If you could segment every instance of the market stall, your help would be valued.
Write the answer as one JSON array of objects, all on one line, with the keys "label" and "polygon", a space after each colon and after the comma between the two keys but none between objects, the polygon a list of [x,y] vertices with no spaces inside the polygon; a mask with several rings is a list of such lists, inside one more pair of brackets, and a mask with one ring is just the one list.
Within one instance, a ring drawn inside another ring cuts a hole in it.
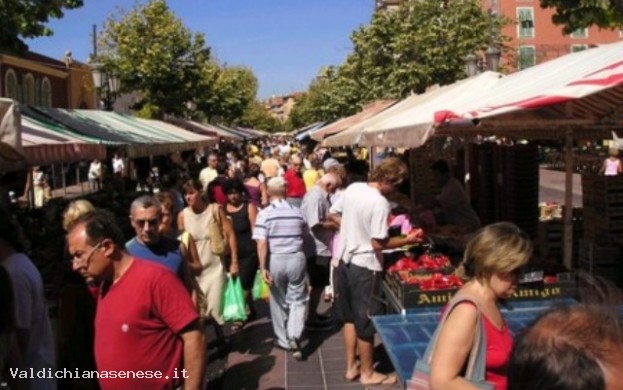
[{"label": "market stall", "polygon": [[[564,265],[569,269],[573,269],[572,252],[573,209],[571,199],[572,149],[574,139],[593,139],[608,138],[612,129],[623,125],[620,103],[623,99],[623,43],[616,43],[569,55],[502,78],[479,99],[467,100],[456,106],[440,106],[425,120],[433,127],[419,127],[420,121],[413,117],[411,124],[403,115],[401,121],[388,119],[383,128],[367,128],[366,135],[359,138],[360,143],[371,146],[384,144],[387,140],[422,139],[412,132],[432,129],[426,137],[474,138],[480,136],[494,136],[507,139],[564,139],[566,143],[566,199],[564,211]],[[375,325],[393,362],[403,381],[410,376],[416,359],[420,356],[437,322],[440,307],[447,303],[460,284],[453,275],[453,267],[444,262],[431,261],[419,257],[432,255],[428,249],[398,258],[393,268],[387,270],[383,287],[388,307],[399,315],[374,317]],[[525,326],[527,322],[514,322],[514,313],[529,314],[531,318],[558,299],[573,303],[577,297],[577,281],[574,273],[563,272],[544,275],[521,287],[509,302],[513,309],[504,313],[510,328],[516,330]],[[602,209],[610,207],[609,199],[616,195],[607,188],[623,188],[620,181],[615,182],[602,177],[593,179],[593,197],[599,197]],[[580,242],[579,255],[598,253],[611,259],[621,253],[586,242]],[[599,224],[602,231],[615,238],[619,231],[614,218],[609,216]],[[621,271],[620,261],[617,257],[617,272]]]},{"label": "market stall", "polygon": [[[407,311],[403,314],[398,314],[373,317],[373,322],[376,328],[391,361],[396,371],[399,381],[403,385],[410,379],[417,359],[421,359],[428,345],[428,341],[436,328],[440,317],[441,306],[436,305]],[[564,299],[546,299],[509,302],[501,311],[510,330],[514,335],[528,325],[540,314],[552,307],[564,304],[573,304],[575,300]]]}]

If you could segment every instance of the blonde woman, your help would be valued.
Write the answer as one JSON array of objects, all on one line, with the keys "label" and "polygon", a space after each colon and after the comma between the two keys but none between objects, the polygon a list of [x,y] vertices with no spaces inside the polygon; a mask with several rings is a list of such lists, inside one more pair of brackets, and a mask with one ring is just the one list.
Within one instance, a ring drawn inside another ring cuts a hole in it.
[{"label": "blonde woman", "polygon": [[221,316],[221,303],[226,281],[226,275],[221,258],[212,252],[210,244],[210,239],[208,226],[217,213],[221,224],[221,229],[227,238],[231,257],[230,274],[238,275],[238,258],[236,238],[231,223],[220,206],[214,202],[208,203],[204,197],[203,185],[197,180],[193,179],[186,182],[182,187],[182,191],[188,206],[178,214],[178,228],[180,232],[188,231],[194,240],[202,267],[201,273],[197,277],[198,284],[206,299],[206,311],[200,314],[204,319],[214,321],[218,339],[223,340],[222,328],[223,320]]},{"label": "blonde woman", "polygon": [[463,302],[455,306],[441,329],[432,357],[430,379],[431,389],[477,389],[460,376],[466,363],[476,333],[477,319],[480,314],[486,338],[486,380],[495,386],[495,390],[505,390],[507,386],[506,370],[512,347],[513,339],[498,306],[499,301],[509,297],[514,293],[523,268],[532,256],[532,244],[528,237],[514,224],[503,222],[486,226],[468,243],[460,270],[468,280],[456,295],[464,297],[476,303]]}]

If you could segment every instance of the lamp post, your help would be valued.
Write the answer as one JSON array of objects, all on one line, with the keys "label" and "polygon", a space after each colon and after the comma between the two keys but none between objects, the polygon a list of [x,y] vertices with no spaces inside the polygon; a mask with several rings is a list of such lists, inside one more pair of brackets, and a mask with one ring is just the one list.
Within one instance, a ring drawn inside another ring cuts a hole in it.
[{"label": "lamp post", "polygon": [[467,74],[470,78],[481,72],[485,69],[485,63],[487,69],[491,71],[497,71],[499,67],[501,55],[501,49],[494,43],[496,34],[494,30],[494,21],[497,16],[499,11],[498,9],[497,0],[490,0],[490,6],[488,11],[489,21],[489,43],[487,49],[482,53],[477,55],[473,53],[469,53],[464,59]]},{"label": "lamp post", "polygon": [[112,111],[114,102],[121,86],[121,80],[117,73],[113,71],[107,71],[101,63],[95,62],[91,62],[90,64],[93,81],[96,90],[97,108],[102,108],[108,111]]}]

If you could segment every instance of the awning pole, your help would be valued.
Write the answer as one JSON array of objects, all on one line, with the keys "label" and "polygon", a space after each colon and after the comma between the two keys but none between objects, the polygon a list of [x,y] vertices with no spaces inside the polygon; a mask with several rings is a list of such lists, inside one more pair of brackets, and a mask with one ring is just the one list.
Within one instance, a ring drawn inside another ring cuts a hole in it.
[{"label": "awning pole", "polygon": [[563,259],[565,267],[569,270],[573,270],[573,223],[572,219],[573,209],[573,134],[572,128],[568,128],[565,133],[565,196],[564,219],[564,255]]},{"label": "awning pole", "polygon": [[52,193],[57,188],[56,181],[56,172],[55,165],[57,164],[53,164],[51,165],[52,175],[52,188],[53,186]]},{"label": "awning pole", "polygon": [[81,194],[84,195],[84,191],[83,184],[80,178],[80,164],[77,164],[76,167],[76,176],[77,184],[80,184]]},{"label": "awning pole", "polygon": [[470,181],[471,177],[470,170],[470,155],[471,149],[470,142],[469,138],[466,137],[464,147],[464,177],[463,177],[465,193],[466,193],[468,200],[472,201],[471,200]]},{"label": "awning pole", "polygon": [[65,167],[63,162],[61,162],[62,180],[62,184],[65,197],[67,195],[67,191],[65,171]]}]

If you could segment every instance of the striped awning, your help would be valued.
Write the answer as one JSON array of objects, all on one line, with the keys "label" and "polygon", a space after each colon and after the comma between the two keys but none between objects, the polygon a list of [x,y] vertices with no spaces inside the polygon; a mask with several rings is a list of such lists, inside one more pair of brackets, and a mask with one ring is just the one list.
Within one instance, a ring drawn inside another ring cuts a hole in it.
[{"label": "striped awning", "polygon": [[20,127],[20,134],[22,149],[25,157],[22,161],[2,162],[0,170],[4,172],[27,169],[31,166],[38,165],[48,165],[60,163],[69,163],[97,158],[102,159],[106,158],[106,151],[104,145],[96,143],[92,140],[73,135],[63,128],[22,115]]},{"label": "striped awning", "polygon": [[36,111],[63,125],[79,135],[91,137],[98,139],[105,143],[125,149],[127,157],[132,158],[161,155],[166,155],[187,150],[193,150],[202,145],[209,145],[214,141],[207,137],[199,139],[192,137],[178,129],[173,132],[171,128],[161,125],[155,126],[151,123],[143,122],[133,117],[112,112],[93,110],[74,110],[51,108],[37,108]]},{"label": "striped awning", "polygon": [[501,129],[522,126],[541,130],[555,123],[566,123],[572,126],[587,128],[598,125],[620,126],[623,122],[623,114],[621,107],[623,100],[623,42],[617,42],[566,55],[507,76],[491,91],[485,99],[475,101],[459,110],[449,110],[441,112],[437,117],[437,125],[441,127],[449,127],[448,133],[455,122],[462,125],[467,120],[481,127],[497,127]]}]

